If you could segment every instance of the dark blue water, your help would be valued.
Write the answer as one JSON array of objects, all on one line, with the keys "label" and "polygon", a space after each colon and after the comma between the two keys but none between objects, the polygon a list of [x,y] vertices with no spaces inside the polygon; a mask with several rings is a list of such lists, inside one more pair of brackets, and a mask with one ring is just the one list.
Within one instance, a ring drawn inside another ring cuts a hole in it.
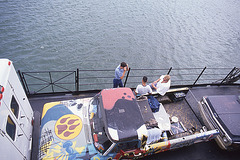
[{"label": "dark blue water", "polygon": [[239,67],[240,57],[240,0],[234,0],[161,0],[86,0],[0,0],[0,58],[10,58],[14,63],[16,68],[25,71],[56,70],[95,69],[103,68],[114,69],[120,62],[125,61],[133,68],[168,68],[172,66],[176,68],[187,67]]}]

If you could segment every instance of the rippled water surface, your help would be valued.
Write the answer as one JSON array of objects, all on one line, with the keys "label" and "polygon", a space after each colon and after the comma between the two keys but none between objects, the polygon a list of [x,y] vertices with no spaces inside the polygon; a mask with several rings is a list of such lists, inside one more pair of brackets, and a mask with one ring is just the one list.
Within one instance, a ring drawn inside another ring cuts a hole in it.
[{"label": "rippled water surface", "polygon": [[108,0],[36,0],[0,0],[0,58],[10,58],[15,64],[16,68],[25,71],[56,70],[95,69],[103,68],[114,69],[121,61],[125,61],[133,68],[205,67],[239,67],[240,57],[240,0],[234,0],[160,0],[116,0],[112,1]]}]

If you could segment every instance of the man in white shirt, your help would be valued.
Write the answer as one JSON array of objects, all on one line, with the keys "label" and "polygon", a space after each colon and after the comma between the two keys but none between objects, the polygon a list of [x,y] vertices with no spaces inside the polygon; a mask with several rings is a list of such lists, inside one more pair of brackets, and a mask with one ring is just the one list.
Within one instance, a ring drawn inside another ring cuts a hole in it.
[{"label": "man in white shirt", "polygon": [[167,91],[169,90],[171,82],[170,77],[170,75],[161,75],[163,76],[159,76],[161,77],[152,83],[150,85],[152,89],[157,91],[160,95],[164,96]]},{"label": "man in white shirt", "polygon": [[152,92],[152,90],[150,86],[148,85],[147,84],[147,78],[145,75],[142,80],[142,84],[139,84],[136,89],[135,91],[136,95],[141,95],[149,93],[150,95]]}]

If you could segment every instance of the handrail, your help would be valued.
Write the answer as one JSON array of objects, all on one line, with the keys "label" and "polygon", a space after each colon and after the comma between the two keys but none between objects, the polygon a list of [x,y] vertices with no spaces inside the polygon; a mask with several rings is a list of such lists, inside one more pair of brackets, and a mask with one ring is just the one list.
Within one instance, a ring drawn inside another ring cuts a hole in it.
[{"label": "handrail", "polygon": [[221,84],[225,81],[230,74],[237,68],[235,66],[228,74],[222,81]]},{"label": "handrail", "polygon": [[[50,71],[28,72],[24,72],[18,71],[18,74],[22,83],[24,89],[27,95],[37,94],[44,93],[53,93],[64,92],[75,93],[80,91],[93,90],[100,90],[106,88],[110,88],[113,86],[114,70],[101,70],[103,69],[95,70],[86,70],[76,69],[76,71]],[[133,88],[140,84],[143,76],[147,76],[149,80],[149,83],[157,79],[160,75],[169,74],[172,80],[171,86],[178,86],[185,85],[192,86],[196,85],[217,83],[219,84],[235,69],[229,68],[206,68],[208,67],[200,68],[175,68],[171,67],[167,69],[139,69],[130,68],[123,80],[124,86],[128,87]],[[95,75],[105,75],[103,76],[97,76]]]},{"label": "handrail", "polygon": [[206,69],[206,67],[204,67],[204,68],[201,72],[198,77],[193,84],[193,86],[194,86],[202,75],[203,73]]},{"label": "handrail", "polygon": [[130,67],[127,73],[126,78],[124,84],[124,88],[126,86],[127,80],[131,69]]}]

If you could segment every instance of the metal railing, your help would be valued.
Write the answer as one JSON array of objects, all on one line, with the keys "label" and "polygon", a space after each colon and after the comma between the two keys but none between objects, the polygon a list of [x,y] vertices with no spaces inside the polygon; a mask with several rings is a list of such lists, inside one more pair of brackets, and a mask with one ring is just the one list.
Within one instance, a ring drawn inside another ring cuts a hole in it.
[{"label": "metal railing", "polygon": [[[74,71],[51,71],[29,72],[25,72],[17,71],[21,81],[27,95],[39,94],[46,93],[60,93],[64,92],[73,93],[77,93],[83,91],[100,90],[106,88],[112,88],[113,86],[114,70],[82,70],[78,69]],[[171,77],[171,87],[188,86],[202,85],[211,84],[223,84],[228,75],[232,73],[235,68],[206,68],[208,67],[200,68],[182,68],[180,69],[171,67],[167,69],[138,69],[130,68],[128,72],[127,72],[123,81],[125,87],[135,88],[139,84],[140,84],[143,76],[148,76],[148,82],[150,83],[159,78],[160,75],[169,74]]]}]

